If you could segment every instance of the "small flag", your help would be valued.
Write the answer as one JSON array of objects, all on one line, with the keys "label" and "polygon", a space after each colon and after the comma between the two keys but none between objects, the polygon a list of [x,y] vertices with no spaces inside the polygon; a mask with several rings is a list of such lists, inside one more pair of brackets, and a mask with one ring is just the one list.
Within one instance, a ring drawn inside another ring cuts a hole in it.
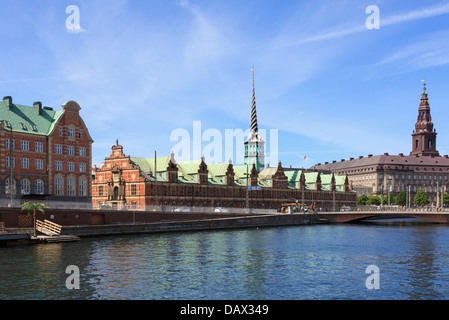
[{"label": "small flag", "polygon": [[306,160],[307,156],[304,156],[304,160]]}]

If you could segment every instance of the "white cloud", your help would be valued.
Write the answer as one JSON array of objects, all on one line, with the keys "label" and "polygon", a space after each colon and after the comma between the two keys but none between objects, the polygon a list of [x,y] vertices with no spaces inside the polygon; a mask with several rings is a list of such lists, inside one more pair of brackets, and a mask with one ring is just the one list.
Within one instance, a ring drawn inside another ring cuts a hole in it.
[{"label": "white cloud", "polygon": [[419,39],[412,44],[401,48],[390,54],[383,59],[375,66],[376,68],[381,67],[388,68],[390,72],[400,73],[448,64],[449,64],[449,44],[447,40],[449,37],[449,29],[428,34],[423,38]]},{"label": "white cloud", "polygon": [[[445,3],[412,11],[404,13],[391,15],[384,17],[381,8],[380,28],[406,22],[433,17],[446,14],[449,14],[449,3]],[[357,25],[343,29],[337,30],[326,31],[309,37],[299,38],[291,40],[287,40],[278,44],[278,48],[301,45],[309,43],[334,39],[339,38],[358,33],[369,31],[364,24]]]}]

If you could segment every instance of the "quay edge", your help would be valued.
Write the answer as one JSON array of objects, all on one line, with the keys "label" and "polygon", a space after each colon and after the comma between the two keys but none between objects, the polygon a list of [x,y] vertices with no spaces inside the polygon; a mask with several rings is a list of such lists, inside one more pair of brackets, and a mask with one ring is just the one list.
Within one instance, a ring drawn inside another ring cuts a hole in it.
[{"label": "quay edge", "polygon": [[290,226],[324,224],[329,222],[325,219],[316,214],[275,214],[271,215],[248,216],[215,218],[209,218],[193,220],[183,220],[163,221],[143,223],[138,223],[94,225],[70,226],[64,226],[61,233],[65,235],[72,235],[80,237],[119,235],[152,233],[175,232],[198,231],[215,230],[264,227]]}]

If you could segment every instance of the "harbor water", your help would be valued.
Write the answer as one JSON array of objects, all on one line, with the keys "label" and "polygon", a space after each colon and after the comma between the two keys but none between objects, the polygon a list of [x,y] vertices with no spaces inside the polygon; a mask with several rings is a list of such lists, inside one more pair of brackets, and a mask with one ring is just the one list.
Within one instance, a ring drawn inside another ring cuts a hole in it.
[{"label": "harbor water", "polygon": [[237,230],[168,233],[124,236],[82,238],[79,242],[0,248],[0,300],[28,299],[70,299],[183,300],[324,300],[355,299],[359,300],[396,299],[449,299],[449,226],[402,221],[393,223],[370,222],[355,224],[260,228]]}]

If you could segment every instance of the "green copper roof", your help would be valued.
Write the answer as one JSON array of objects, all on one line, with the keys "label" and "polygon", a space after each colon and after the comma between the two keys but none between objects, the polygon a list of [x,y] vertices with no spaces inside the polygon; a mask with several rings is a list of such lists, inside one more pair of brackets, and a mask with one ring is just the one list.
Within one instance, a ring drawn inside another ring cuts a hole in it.
[{"label": "green copper roof", "polygon": [[[191,160],[189,161],[181,161],[177,162],[178,174],[178,181],[181,183],[198,183],[198,169],[202,160]],[[229,163],[218,163],[216,164],[207,164],[208,176],[208,183],[211,185],[226,185],[225,179],[226,173]],[[233,165],[234,175],[234,182],[236,186],[247,187],[247,172],[249,176],[253,165]],[[302,170],[287,170],[283,172],[287,177],[288,185],[290,189],[300,189],[299,181],[301,176]],[[258,185],[265,188],[270,188],[272,175],[276,174],[277,167],[264,169],[259,176]],[[167,181],[166,170],[171,157],[157,157],[157,165],[158,181]],[[146,173],[153,172],[154,166],[154,158],[145,159],[141,158],[131,157],[132,161],[140,166],[141,170]],[[305,190],[316,190],[316,183],[319,173],[316,171],[308,172],[304,171],[305,181],[306,179]],[[322,190],[330,190],[330,186],[332,174],[320,174]],[[345,182],[345,176],[335,175],[336,191],[343,191],[343,187]]]},{"label": "green copper roof", "polygon": [[[54,127],[59,119],[63,114],[63,111],[55,111],[42,108],[39,113],[38,108],[14,104],[9,107],[5,101],[0,101],[0,119],[8,122],[11,126],[13,131],[16,132],[41,135],[48,135],[53,131]],[[6,123],[5,129],[10,129]]]}]

